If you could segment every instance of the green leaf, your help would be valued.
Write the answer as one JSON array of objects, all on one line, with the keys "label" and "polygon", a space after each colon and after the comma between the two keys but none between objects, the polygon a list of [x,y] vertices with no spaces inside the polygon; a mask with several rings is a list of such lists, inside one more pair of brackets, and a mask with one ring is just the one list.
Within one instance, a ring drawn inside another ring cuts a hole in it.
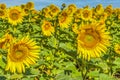
[{"label": "green leaf", "polygon": [[0,66],[1,67],[4,69],[6,65],[7,64],[3,61],[2,54],[0,57],[0,64],[3,64],[1,65]]},{"label": "green leaf", "polygon": [[21,74],[14,74],[10,76],[10,79],[19,79],[23,77],[23,75]]},{"label": "green leaf", "polygon": [[58,41],[57,40],[55,37],[52,37],[48,39],[48,45],[50,45],[52,47],[57,48]]},{"label": "green leaf", "polygon": [[100,75],[99,73],[99,80],[117,80],[115,78],[106,74],[101,73]]},{"label": "green leaf", "polygon": [[93,71],[90,71],[88,74],[89,77],[98,77],[99,75],[99,71],[97,70]]},{"label": "green leaf", "polygon": [[39,74],[39,70],[37,69],[31,68],[31,73],[37,75]]}]

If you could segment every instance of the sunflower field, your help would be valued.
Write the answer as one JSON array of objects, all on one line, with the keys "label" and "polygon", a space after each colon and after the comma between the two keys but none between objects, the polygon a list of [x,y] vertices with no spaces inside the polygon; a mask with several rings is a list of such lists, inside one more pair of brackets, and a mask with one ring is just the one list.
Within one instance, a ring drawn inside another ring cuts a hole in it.
[{"label": "sunflower field", "polygon": [[0,80],[120,80],[120,8],[113,8],[111,4],[103,8],[102,4],[99,4],[95,7],[91,7],[87,5],[84,7],[80,8],[73,4],[66,5],[64,3],[59,7],[53,4],[47,6],[40,10],[35,10],[33,2],[28,2],[24,4],[8,7],[5,3],[0,3]]}]

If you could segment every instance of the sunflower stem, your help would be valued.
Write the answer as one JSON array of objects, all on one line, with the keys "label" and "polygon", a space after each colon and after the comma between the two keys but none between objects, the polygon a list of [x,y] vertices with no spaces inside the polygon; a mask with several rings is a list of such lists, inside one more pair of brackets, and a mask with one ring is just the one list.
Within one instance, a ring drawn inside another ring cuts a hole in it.
[{"label": "sunflower stem", "polygon": [[[112,67],[114,55],[110,47],[110,51],[109,55],[110,53],[109,61],[110,65],[108,66],[110,66],[109,68],[110,72],[109,70],[109,75],[112,75],[113,73],[113,67]],[[113,46],[113,45],[112,44],[112,46]]]},{"label": "sunflower stem", "polygon": [[87,68],[87,64],[85,63],[88,63],[84,60],[82,60],[82,63],[81,67],[82,65],[81,69],[81,73],[83,80],[86,80],[87,76],[88,69]]}]

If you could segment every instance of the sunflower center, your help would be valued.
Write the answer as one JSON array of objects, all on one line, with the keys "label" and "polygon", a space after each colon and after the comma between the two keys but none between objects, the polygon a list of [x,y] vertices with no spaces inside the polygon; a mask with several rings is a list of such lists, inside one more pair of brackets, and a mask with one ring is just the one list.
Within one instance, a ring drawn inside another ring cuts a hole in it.
[{"label": "sunflower center", "polygon": [[90,35],[86,35],[84,39],[85,42],[90,43],[94,42],[95,39],[94,36]]},{"label": "sunflower center", "polygon": [[18,20],[20,15],[20,12],[16,10],[11,10],[10,14],[10,18],[13,20]]},{"label": "sunflower center", "polygon": [[64,23],[66,21],[66,17],[63,17],[63,15],[60,21],[62,23]]},{"label": "sunflower center", "polygon": [[4,11],[0,11],[0,16],[3,16],[4,15]]},{"label": "sunflower center", "polygon": [[45,24],[44,28],[45,30],[49,30],[50,26],[50,24],[48,23],[46,24]]},{"label": "sunflower center", "polygon": [[89,14],[89,12],[88,11],[84,11],[83,14],[84,18],[88,18]]},{"label": "sunflower center", "polygon": [[99,33],[98,35],[95,31],[91,30],[87,30],[86,32],[81,33],[80,37],[79,35],[79,40],[83,42],[82,43],[81,45],[86,48],[89,49],[94,48],[100,40],[100,38]]},{"label": "sunflower center", "polygon": [[15,47],[11,50],[11,54],[9,55],[11,60],[15,62],[19,62],[25,60],[27,55],[28,55],[28,48],[25,46],[17,46],[19,47],[13,46]]},{"label": "sunflower center", "polygon": [[55,13],[59,10],[57,8],[53,8],[52,11],[54,13]]}]

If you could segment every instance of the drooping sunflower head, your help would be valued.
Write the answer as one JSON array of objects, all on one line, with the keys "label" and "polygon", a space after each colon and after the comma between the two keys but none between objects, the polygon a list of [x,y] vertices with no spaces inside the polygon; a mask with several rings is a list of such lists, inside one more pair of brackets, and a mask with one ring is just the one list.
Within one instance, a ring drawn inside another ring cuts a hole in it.
[{"label": "drooping sunflower head", "polygon": [[6,10],[4,10],[0,9],[0,18],[5,19],[6,17]]},{"label": "drooping sunflower head", "polygon": [[79,57],[82,57],[83,59],[90,60],[90,58],[100,57],[102,52],[105,53],[106,49],[107,51],[107,46],[111,45],[110,44],[110,41],[109,40],[111,39],[109,35],[109,32],[106,32],[106,29],[104,25],[100,24],[93,23],[95,24],[84,25],[80,27],[80,31],[79,31],[77,39],[78,47],[78,51]]},{"label": "drooping sunflower head", "polygon": [[17,6],[18,7],[12,7],[9,9],[8,10],[8,22],[12,24],[13,25],[17,25],[17,24],[22,22],[23,18],[23,14],[24,16],[22,9],[21,8]]},{"label": "drooping sunflower head", "polygon": [[90,10],[86,8],[82,10],[81,18],[84,20],[90,20],[92,17],[92,10]]},{"label": "drooping sunflower head", "polygon": [[118,54],[120,54],[120,44],[115,44],[114,49],[114,51]]},{"label": "drooping sunflower head", "polygon": [[42,29],[43,35],[47,36],[51,36],[52,34],[53,32],[54,34],[54,28],[51,23],[51,22],[45,20],[44,22],[43,20],[43,23],[41,27],[42,27]]},{"label": "drooping sunflower head", "polygon": [[26,8],[30,10],[34,9],[34,3],[33,2],[29,2],[26,4]]},{"label": "drooping sunflower head", "polygon": [[10,70],[10,72],[15,73],[16,72],[20,73],[25,72],[25,66],[30,67],[31,64],[35,64],[37,60],[39,57],[39,46],[37,46],[35,41],[29,39],[31,38],[27,37],[29,36],[22,38],[20,41],[16,42],[12,45],[10,46],[7,57],[7,61],[6,70]]},{"label": "drooping sunflower head", "polygon": [[65,10],[60,13],[62,14],[59,14],[58,18],[60,27],[63,28],[68,28],[70,23],[72,22],[72,17],[68,15],[67,11]]},{"label": "drooping sunflower head", "polygon": [[5,10],[6,8],[6,4],[0,4],[0,9]]}]

